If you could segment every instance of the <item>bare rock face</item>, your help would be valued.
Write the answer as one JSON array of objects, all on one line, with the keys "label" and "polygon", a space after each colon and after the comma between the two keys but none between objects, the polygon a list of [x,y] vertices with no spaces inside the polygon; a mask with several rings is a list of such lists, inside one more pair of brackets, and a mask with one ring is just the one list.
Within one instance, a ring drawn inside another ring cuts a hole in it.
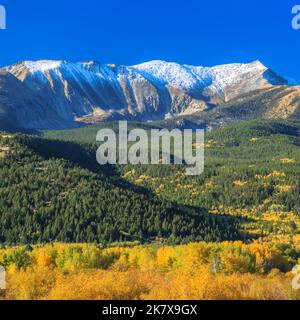
[{"label": "bare rock face", "polygon": [[105,65],[94,61],[73,63],[64,61],[25,61],[0,69],[0,127],[18,127],[32,129],[51,129],[76,127],[79,122],[88,123],[93,123],[98,121],[123,119],[144,121],[165,119],[177,116],[211,114],[223,106],[232,103],[236,103],[240,97],[251,96],[253,92],[268,92],[274,88],[285,86],[288,90],[282,95],[276,95],[268,101],[273,100],[273,110],[269,108],[263,113],[267,118],[275,114],[279,116],[286,117],[296,114],[299,107],[299,90],[289,85],[288,81],[263,65],[258,61],[248,64],[233,64],[211,67],[198,67],[160,61],[154,61],[135,66]]},{"label": "bare rock face", "polygon": [[[55,128],[63,125],[59,118],[58,114],[55,113],[53,109],[48,107],[44,100],[43,100],[37,95],[33,94],[31,90],[22,82],[17,78],[5,70],[0,70],[0,127],[4,129],[14,128],[15,127],[28,128],[51,127]],[[63,124],[67,126],[67,123]]]}]

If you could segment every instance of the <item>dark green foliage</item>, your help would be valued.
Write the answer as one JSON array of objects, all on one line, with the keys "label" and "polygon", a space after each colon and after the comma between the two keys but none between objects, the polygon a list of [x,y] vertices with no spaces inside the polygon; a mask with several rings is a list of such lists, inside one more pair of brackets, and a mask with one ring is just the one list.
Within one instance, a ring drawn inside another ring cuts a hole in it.
[{"label": "dark green foliage", "polygon": [[117,241],[130,241],[137,240],[141,242],[153,241],[157,238],[174,243],[203,240],[214,241],[240,238],[237,219],[208,215],[204,209],[180,206],[160,199],[147,190],[135,187],[113,174],[112,167],[104,169],[97,165],[95,158],[95,146],[64,142],[54,141],[22,135],[17,135],[13,139],[1,140],[2,144],[9,146],[11,153],[0,160],[0,242],[12,244],[17,243],[35,243],[56,241],[67,242],[86,242],[109,243]]}]

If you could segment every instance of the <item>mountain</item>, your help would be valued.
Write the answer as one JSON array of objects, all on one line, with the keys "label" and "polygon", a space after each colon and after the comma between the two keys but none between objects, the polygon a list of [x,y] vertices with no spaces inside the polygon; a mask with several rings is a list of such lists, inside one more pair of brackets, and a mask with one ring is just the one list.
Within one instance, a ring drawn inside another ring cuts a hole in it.
[{"label": "mountain", "polygon": [[[218,114],[232,102],[234,106],[241,97],[245,99],[255,93],[259,96],[266,93],[272,93],[275,88],[281,90],[281,95],[270,99],[274,105],[281,103],[279,117],[291,116],[298,111],[299,103],[299,88],[258,61],[247,64],[232,64],[210,67],[183,65],[161,61],[153,61],[134,66],[110,65],[103,64],[93,61],[75,63],[64,61],[53,61],[44,60],[35,62],[29,61],[22,62],[0,69],[0,127],[19,127],[29,129],[58,129],[75,127],[82,123],[91,123],[107,120],[127,119],[140,121],[161,120],[179,116],[194,116],[214,122],[214,113]],[[272,118],[273,112],[265,115]],[[260,107],[264,108],[264,101],[262,101]],[[286,98],[285,91],[289,91]]]}]

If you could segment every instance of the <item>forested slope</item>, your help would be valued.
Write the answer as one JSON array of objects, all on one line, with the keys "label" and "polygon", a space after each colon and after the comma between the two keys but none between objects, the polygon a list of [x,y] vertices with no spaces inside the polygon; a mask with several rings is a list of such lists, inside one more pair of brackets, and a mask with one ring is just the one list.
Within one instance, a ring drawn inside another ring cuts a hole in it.
[{"label": "forested slope", "polygon": [[152,192],[132,185],[121,178],[111,176],[112,168],[102,168],[96,164],[94,146],[86,146],[73,143],[54,141],[21,135],[9,137],[2,135],[1,142],[1,148],[5,150],[0,158],[0,239],[2,243],[29,243],[59,241],[68,242],[98,242],[103,244],[118,241],[131,241],[136,240],[141,242],[154,241],[185,242],[193,240],[217,241],[223,239],[234,239],[239,238],[237,219],[209,215],[204,209],[180,206],[159,198]]}]

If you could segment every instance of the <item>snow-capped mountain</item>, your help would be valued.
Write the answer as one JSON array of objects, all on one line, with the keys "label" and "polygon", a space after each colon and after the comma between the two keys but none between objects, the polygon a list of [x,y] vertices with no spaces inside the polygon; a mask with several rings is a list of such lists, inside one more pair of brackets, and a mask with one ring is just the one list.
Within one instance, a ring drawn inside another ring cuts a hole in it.
[{"label": "snow-capped mountain", "polygon": [[210,67],[183,65],[161,61],[153,61],[133,66],[109,65],[103,64],[93,61],[75,63],[64,61],[43,61],[25,61],[0,69],[0,124],[5,122],[14,123],[16,127],[31,128],[66,128],[74,126],[79,122],[94,122],[109,119],[150,120],[163,119],[180,115],[188,115],[209,111],[242,95],[259,90],[267,90],[276,86],[288,86],[290,81],[278,75],[258,61],[247,64],[232,64]]}]

